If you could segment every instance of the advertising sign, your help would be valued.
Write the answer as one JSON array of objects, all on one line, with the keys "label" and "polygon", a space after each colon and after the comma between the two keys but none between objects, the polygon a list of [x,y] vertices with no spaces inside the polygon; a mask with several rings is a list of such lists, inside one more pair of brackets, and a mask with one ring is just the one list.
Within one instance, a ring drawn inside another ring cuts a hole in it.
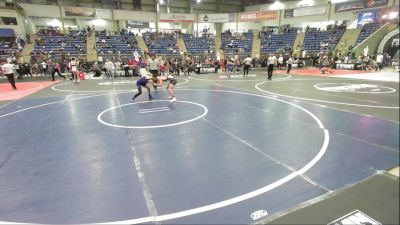
[{"label": "advertising sign", "polygon": [[358,10],[366,8],[372,8],[386,6],[388,5],[388,0],[360,0],[358,1],[354,1],[339,3],[335,4],[335,12],[341,12],[345,11]]},{"label": "advertising sign", "polygon": [[359,210],[356,210],[328,224],[329,225],[337,225],[356,224],[366,224],[381,225],[381,223],[372,218]]},{"label": "advertising sign", "polygon": [[126,26],[128,28],[149,28],[149,22],[132,21],[127,21]]},{"label": "advertising sign", "polygon": [[346,2],[335,4],[335,12],[341,12],[355,10],[363,9],[364,7],[364,1],[349,1],[351,2]]},{"label": "advertising sign", "polygon": [[198,21],[202,23],[222,23],[235,22],[234,14],[232,13],[228,14],[199,14]]},{"label": "advertising sign", "polygon": [[277,19],[277,11],[260,11],[258,12],[246,12],[240,13],[240,22],[246,22],[257,21],[272,20]]},{"label": "advertising sign", "polygon": [[378,20],[378,12],[376,11],[371,11],[367,12],[360,12],[358,15],[357,27],[360,27],[368,23],[377,22]]},{"label": "advertising sign", "polygon": [[366,8],[371,8],[378,7],[387,6],[388,4],[388,0],[366,0]]},{"label": "advertising sign", "polygon": [[160,13],[160,22],[194,22],[195,18],[194,14],[174,14]]}]

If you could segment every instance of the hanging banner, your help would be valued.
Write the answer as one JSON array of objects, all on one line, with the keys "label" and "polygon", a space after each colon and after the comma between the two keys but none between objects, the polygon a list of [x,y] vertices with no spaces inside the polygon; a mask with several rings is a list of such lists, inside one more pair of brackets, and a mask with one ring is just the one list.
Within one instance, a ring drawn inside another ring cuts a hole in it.
[{"label": "hanging banner", "polygon": [[161,22],[194,22],[195,18],[194,14],[174,14],[160,13],[159,20]]},{"label": "hanging banner", "polygon": [[240,13],[240,22],[246,22],[257,21],[272,20],[277,19],[277,11],[261,11],[259,12],[246,12]]},{"label": "hanging banner", "polygon": [[96,16],[96,12],[95,10],[91,8],[73,7],[64,7],[64,12],[66,17],[94,17]]},{"label": "hanging banner", "polygon": [[64,13],[65,17],[80,17],[99,18],[110,19],[111,17],[111,13],[109,9],[97,9],[78,7],[64,7]]},{"label": "hanging banner", "polygon": [[387,6],[388,4],[388,0],[366,0],[366,8],[371,8],[378,7]]},{"label": "hanging banner", "polygon": [[229,14],[199,14],[198,19],[199,22],[204,23],[222,23],[235,22],[235,14],[231,13]]},{"label": "hanging banner", "polygon": [[136,28],[149,28],[149,22],[132,21],[127,21],[126,23],[126,27],[129,29]]},{"label": "hanging banner", "polygon": [[335,12],[340,12],[356,10],[360,10],[366,8],[372,8],[386,6],[388,5],[388,0],[359,0],[357,1],[352,1],[340,3],[335,4]]}]

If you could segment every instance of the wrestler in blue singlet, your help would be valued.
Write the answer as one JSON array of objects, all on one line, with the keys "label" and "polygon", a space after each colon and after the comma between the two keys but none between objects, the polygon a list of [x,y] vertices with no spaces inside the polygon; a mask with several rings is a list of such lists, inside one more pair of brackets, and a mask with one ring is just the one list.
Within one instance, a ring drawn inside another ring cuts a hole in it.
[{"label": "wrestler in blue singlet", "polygon": [[136,93],[135,95],[132,99],[132,101],[134,101],[136,97],[140,96],[142,93],[142,87],[145,87],[148,91],[149,96],[149,100],[152,100],[152,95],[151,97],[150,89],[147,85],[149,81],[151,78],[151,76],[146,76],[139,78],[136,83],[138,91],[137,95]]}]

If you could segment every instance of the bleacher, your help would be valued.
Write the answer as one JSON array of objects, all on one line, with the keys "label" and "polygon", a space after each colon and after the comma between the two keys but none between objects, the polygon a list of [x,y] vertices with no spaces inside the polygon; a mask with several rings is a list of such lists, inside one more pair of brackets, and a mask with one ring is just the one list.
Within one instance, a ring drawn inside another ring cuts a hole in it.
[{"label": "bleacher", "polygon": [[214,52],[215,42],[214,44],[214,39],[212,36],[206,37],[208,36],[198,37],[194,37],[193,38],[191,34],[183,34],[183,38],[187,49],[189,54],[193,55],[215,55],[215,53],[211,54],[211,52]]},{"label": "bleacher", "polygon": [[297,33],[297,29],[290,29],[285,32],[281,34],[263,33],[261,33],[261,53],[274,53],[279,51],[280,52],[289,52],[293,47],[296,37]]},{"label": "bleacher", "polygon": [[330,30],[322,31],[316,28],[310,28],[306,31],[305,35],[304,44],[304,48],[307,52],[314,53],[325,51],[333,50],[335,48],[339,41],[345,31],[345,28],[339,27]]},{"label": "bleacher", "polygon": [[236,37],[226,32],[222,33],[221,37],[222,41],[221,47],[223,48],[225,56],[229,56],[231,57],[235,55],[246,56],[250,54],[251,54],[252,50],[253,38],[253,34],[252,32],[244,33],[243,32],[241,36]]},{"label": "bleacher", "polygon": [[380,28],[380,25],[375,23],[367,23],[369,24],[365,24],[362,28],[359,36],[357,40],[355,45],[357,45],[361,43],[363,41],[373,33]]},{"label": "bleacher", "polygon": [[97,54],[102,56],[107,55],[133,55],[134,52],[136,52],[140,55],[141,55],[141,51],[138,45],[138,43],[133,33],[128,34],[118,35],[113,35],[107,36],[105,32],[100,32],[96,39],[96,44]]},{"label": "bleacher", "polygon": [[19,51],[16,44],[14,44],[10,42],[1,42],[0,45],[0,58],[6,58],[11,56],[13,52],[17,52]]},{"label": "bleacher", "polygon": [[177,39],[174,33],[169,34],[163,33],[165,34],[159,34],[147,32],[143,34],[143,37],[148,48],[150,52],[151,53],[159,55],[172,56],[176,56],[180,55],[180,51],[177,45]]},{"label": "bleacher", "polygon": [[[34,52],[43,51],[46,55],[49,54],[55,56],[59,56],[63,52],[68,55],[78,56],[82,55],[86,55],[86,35],[82,34],[79,32],[71,32],[66,35],[53,35],[41,34],[37,40],[37,41],[34,47]],[[43,39],[40,42],[38,39]]]}]

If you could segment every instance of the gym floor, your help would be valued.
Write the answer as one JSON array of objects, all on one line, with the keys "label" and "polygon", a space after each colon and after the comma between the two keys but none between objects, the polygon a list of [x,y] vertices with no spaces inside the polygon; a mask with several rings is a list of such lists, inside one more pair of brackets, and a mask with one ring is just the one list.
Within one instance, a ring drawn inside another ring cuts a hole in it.
[{"label": "gym floor", "polygon": [[[253,71],[246,77],[236,74],[229,79],[223,74],[204,74],[190,77],[181,76],[175,89],[178,102],[170,103],[165,88],[152,89],[153,101],[149,101],[146,91],[133,103],[129,101],[136,91],[135,78],[118,78],[110,80],[86,80],[80,83],[65,81],[53,83],[49,85],[40,83],[40,89],[16,99],[2,98],[0,112],[0,221],[17,223],[58,224],[110,223],[121,224],[247,224],[261,222],[311,201],[343,190],[399,165],[399,83],[322,76],[274,75],[272,81],[267,81],[265,72]],[[25,91],[20,87],[12,96]],[[10,84],[1,83],[2,90]],[[394,194],[399,194],[397,185]],[[24,85],[29,89],[36,86]],[[398,218],[398,212],[393,217]]]}]

